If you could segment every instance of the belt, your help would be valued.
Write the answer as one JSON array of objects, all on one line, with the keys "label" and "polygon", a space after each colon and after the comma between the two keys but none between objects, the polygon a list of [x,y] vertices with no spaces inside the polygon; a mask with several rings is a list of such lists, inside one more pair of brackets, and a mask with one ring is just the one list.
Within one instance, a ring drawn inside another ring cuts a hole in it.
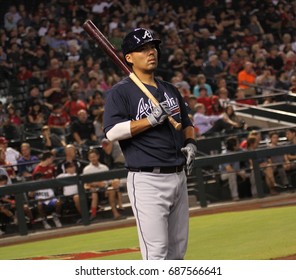
[{"label": "belt", "polygon": [[181,166],[177,166],[163,167],[152,167],[134,168],[128,168],[129,171],[136,172],[146,172],[155,173],[164,174],[177,173],[183,171],[184,167],[182,164]]}]

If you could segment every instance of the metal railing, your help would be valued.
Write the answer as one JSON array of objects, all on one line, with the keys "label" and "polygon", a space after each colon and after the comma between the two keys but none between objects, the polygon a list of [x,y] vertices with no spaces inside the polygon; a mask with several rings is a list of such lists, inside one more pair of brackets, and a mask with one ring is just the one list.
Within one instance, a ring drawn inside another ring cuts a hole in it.
[{"label": "metal railing", "polygon": [[[95,181],[109,180],[116,178],[126,178],[128,171],[125,169],[118,169],[105,172],[55,179],[35,181],[23,182],[1,187],[0,190],[0,196],[5,195],[15,195],[18,224],[19,233],[22,235],[28,235],[28,230],[23,207],[24,203],[24,193],[31,191],[35,191],[40,189],[51,188],[55,190],[62,187],[69,185],[77,184],[82,214],[82,224],[86,226],[90,224],[89,217],[89,210],[87,206],[87,199],[83,184]],[[287,154],[296,152],[296,145],[287,145],[274,148],[259,149],[255,151],[247,151],[221,155],[216,155],[197,157],[195,161],[192,175],[196,177],[200,203],[200,207],[207,207],[206,190],[202,171],[204,167],[211,166],[216,166],[225,163],[229,163],[239,161],[246,161],[252,159],[256,185],[259,199],[260,198],[264,197],[264,193],[260,171],[259,161],[263,158],[279,155]]]}]

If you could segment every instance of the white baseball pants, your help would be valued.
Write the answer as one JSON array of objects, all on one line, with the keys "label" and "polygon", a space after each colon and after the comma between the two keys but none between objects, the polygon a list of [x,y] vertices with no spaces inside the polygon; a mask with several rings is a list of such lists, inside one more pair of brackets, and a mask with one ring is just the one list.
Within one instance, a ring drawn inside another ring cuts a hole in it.
[{"label": "white baseball pants", "polygon": [[145,172],[133,172],[129,171],[127,179],[127,185],[129,197],[137,224],[138,234],[142,258],[147,260],[166,259],[183,259],[186,251],[188,239],[189,207],[188,202],[187,181],[186,176],[184,171],[178,173],[164,174],[160,174]]}]

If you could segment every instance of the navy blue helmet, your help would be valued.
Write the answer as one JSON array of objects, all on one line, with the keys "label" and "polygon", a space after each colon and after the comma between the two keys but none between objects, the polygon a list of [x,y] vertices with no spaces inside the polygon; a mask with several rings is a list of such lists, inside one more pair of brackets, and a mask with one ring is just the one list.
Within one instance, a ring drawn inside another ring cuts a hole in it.
[{"label": "navy blue helmet", "polygon": [[129,53],[134,51],[145,44],[152,42],[156,44],[156,48],[158,51],[158,57],[160,54],[159,45],[161,42],[161,40],[153,38],[153,36],[152,32],[147,29],[142,28],[139,28],[135,29],[131,32],[127,34],[123,40],[121,47],[122,47],[122,51],[124,56]]}]

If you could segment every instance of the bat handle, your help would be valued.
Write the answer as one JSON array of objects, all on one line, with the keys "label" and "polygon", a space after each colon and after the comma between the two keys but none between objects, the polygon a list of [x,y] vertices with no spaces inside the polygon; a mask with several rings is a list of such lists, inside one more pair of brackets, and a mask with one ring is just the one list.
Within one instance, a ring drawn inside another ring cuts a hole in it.
[{"label": "bat handle", "polygon": [[182,127],[182,124],[177,122],[172,116],[168,116],[168,119],[171,124],[175,129],[175,130],[179,131]]}]

